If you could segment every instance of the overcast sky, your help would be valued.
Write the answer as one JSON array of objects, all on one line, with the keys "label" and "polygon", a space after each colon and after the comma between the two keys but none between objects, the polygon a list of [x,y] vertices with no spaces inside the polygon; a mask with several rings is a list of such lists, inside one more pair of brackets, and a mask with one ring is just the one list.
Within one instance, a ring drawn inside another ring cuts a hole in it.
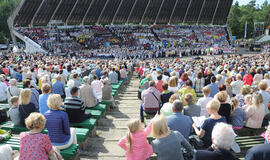
[{"label": "overcast sky", "polygon": [[[240,5],[244,5],[250,2],[250,0],[234,0],[234,2],[238,1]],[[262,4],[265,0],[256,0],[257,2],[257,4]],[[268,0],[266,1],[270,2],[270,0]]]}]

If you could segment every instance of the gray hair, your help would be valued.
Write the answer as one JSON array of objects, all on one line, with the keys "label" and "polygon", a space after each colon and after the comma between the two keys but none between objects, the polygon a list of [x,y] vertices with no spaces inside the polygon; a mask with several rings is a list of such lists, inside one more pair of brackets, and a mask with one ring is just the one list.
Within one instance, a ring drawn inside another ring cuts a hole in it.
[{"label": "gray hair", "polygon": [[224,123],[217,123],[214,127],[212,132],[212,136],[213,142],[218,148],[230,150],[232,145],[235,138],[235,134],[232,128],[232,126]]},{"label": "gray hair", "polygon": [[173,111],[176,112],[182,112],[183,108],[183,103],[179,100],[175,100],[172,105]]},{"label": "gray hair", "polygon": [[9,82],[11,86],[16,86],[14,85],[18,82],[17,81],[16,79],[10,79]]},{"label": "gray hair", "polygon": [[84,85],[85,84],[90,84],[90,78],[86,76],[83,78]]},{"label": "gray hair", "polygon": [[75,84],[74,85],[74,80],[69,80],[67,83],[67,87],[70,88],[72,88]]}]

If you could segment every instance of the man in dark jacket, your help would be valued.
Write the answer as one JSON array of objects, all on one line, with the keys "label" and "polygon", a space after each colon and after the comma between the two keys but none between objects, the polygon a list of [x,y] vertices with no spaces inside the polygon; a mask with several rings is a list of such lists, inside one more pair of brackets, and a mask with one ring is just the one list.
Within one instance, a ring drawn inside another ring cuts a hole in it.
[{"label": "man in dark jacket", "polygon": [[230,151],[230,150],[235,138],[234,132],[232,128],[233,127],[229,125],[224,123],[217,123],[213,129],[212,134],[212,146],[207,150],[198,150],[194,155],[194,160],[238,160],[238,158],[234,157]]}]

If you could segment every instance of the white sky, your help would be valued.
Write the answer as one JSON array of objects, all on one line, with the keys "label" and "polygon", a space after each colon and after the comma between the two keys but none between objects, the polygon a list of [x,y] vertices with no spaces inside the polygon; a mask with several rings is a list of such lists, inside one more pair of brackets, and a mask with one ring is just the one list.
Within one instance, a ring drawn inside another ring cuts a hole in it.
[{"label": "white sky", "polygon": [[[234,0],[234,2],[238,1],[240,5],[244,5],[249,3],[251,1],[249,0]],[[265,0],[256,0],[257,4],[262,4]],[[269,2],[270,4],[270,0],[267,0]]]}]

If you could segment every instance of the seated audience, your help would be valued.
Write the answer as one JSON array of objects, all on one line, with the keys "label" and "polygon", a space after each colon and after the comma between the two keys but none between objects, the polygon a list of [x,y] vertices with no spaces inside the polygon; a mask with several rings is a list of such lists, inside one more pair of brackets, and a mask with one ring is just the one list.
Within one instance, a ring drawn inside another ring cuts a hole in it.
[{"label": "seated audience", "polygon": [[184,115],[186,115],[190,117],[199,117],[201,112],[201,110],[200,106],[196,105],[194,102],[194,100],[192,94],[188,93],[190,94],[186,94],[184,98],[184,100],[187,105],[188,106],[185,106],[183,111]]},{"label": "seated audience", "polygon": [[10,109],[8,110],[8,114],[12,122],[15,126],[19,126],[20,124],[20,114],[18,104],[19,106],[19,97],[15,96],[14,96],[10,98],[10,101],[12,105]]},{"label": "seated audience", "polygon": [[218,85],[217,85],[216,81],[216,77],[214,76],[212,76],[210,80],[211,83],[208,85],[210,88],[210,97],[214,97],[219,91]]},{"label": "seated audience", "polygon": [[[220,102],[217,100],[212,100],[207,104],[207,108],[208,112],[210,115],[210,117],[205,120],[202,125],[203,126],[196,126],[195,122],[194,124],[193,122],[193,127],[197,135],[201,138],[203,142],[205,147],[208,148],[210,145],[211,147],[211,136],[213,128],[217,122],[222,122],[226,123],[226,118],[222,116],[221,117],[218,113],[220,106]],[[198,128],[199,127],[201,128]]]},{"label": "seated audience", "polygon": [[152,126],[152,136],[156,139],[151,143],[154,153],[156,153],[158,157],[158,159],[163,160],[184,160],[182,149],[186,149],[187,153],[193,155],[193,149],[192,147],[181,133],[177,131],[171,131],[168,127],[167,121],[165,117],[161,115],[154,118]]},{"label": "seated audience", "polygon": [[39,97],[39,109],[40,113],[44,115],[46,111],[50,110],[49,109],[47,103],[48,98],[51,92],[51,86],[47,83],[46,83],[42,85],[42,91],[43,95],[42,93]]},{"label": "seated audience", "polygon": [[111,68],[113,69],[109,68],[111,69],[108,75],[110,83],[113,84],[117,84],[118,82],[118,75],[115,70],[115,68]]},{"label": "seated audience", "polygon": [[79,88],[75,87],[73,87],[70,92],[71,96],[71,97],[66,98],[65,102],[64,103],[64,107],[66,112],[67,112],[69,119],[70,122],[73,123],[78,123],[82,122],[91,117],[91,114],[85,114],[85,109],[84,102],[78,97],[79,93]]},{"label": "seated audience", "polygon": [[244,125],[244,122],[246,118],[245,112],[244,112],[243,108],[240,108],[239,105],[238,100],[236,98],[232,98],[230,103],[232,108],[232,111],[230,116],[231,122],[233,129],[238,130],[238,129],[242,129]]},{"label": "seated audience", "polygon": [[163,91],[163,86],[162,88],[163,83],[162,79],[162,75],[158,75],[157,78],[157,80],[155,86],[160,92],[161,94]]},{"label": "seated audience", "polygon": [[74,81],[73,80],[69,80],[67,83],[67,88],[65,88],[65,93],[66,97],[71,97],[70,92],[71,88],[75,87],[74,86]]},{"label": "seated audience", "polygon": [[91,84],[92,89],[96,92],[97,96],[98,97],[102,95],[102,91],[103,83],[99,80],[98,79],[98,78],[95,74],[93,77],[93,80]]},{"label": "seated audience", "polygon": [[107,102],[109,102],[111,107],[114,108],[118,107],[117,106],[115,102],[114,97],[112,95],[112,87],[110,85],[110,81],[106,80],[105,82],[104,80],[104,84],[102,88],[102,101]]},{"label": "seated audience", "polygon": [[249,72],[245,74],[243,78],[243,85],[247,85],[251,86],[253,82],[253,77]]},{"label": "seated audience", "polygon": [[194,89],[192,87],[193,84],[191,80],[187,80],[184,86],[182,86],[184,87],[180,89],[178,93],[181,95],[181,101],[183,102],[184,106],[188,105],[184,102],[184,98],[186,94],[191,93],[194,99],[196,99],[196,93]]},{"label": "seated audience", "polygon": [[168,84],[167,83],[163,83],[162,85],[163,91],[161,94],[161,101],[163,105],[168,102],[169,102],[170,97],[175,93],[168,90]]},{"label": "seated audience", "polygon": [[32,112],[36,112],[36,106],[34,104],[30,102],[31,96],[31,90],[29,89],[23,89],[20,94],[19,99],[19,105],[20,121],[20,125],[24,127],[25,127],[25,120]]},{"label": "seated audience", "polygon": [[45,117],[42,114],[38,113],[31,113],[29,117],[25,120],[26,127],[29,129],[29,132],[24,132],[20,133],[20,155],[19,159],[22,160],[41,160],[46,159],[46,160],[50,157],[55,155],[55,153],[48,135],[40,133],[43,129],[45,127],[46,121]]},{"label": "seated audience", "polygon": [[214,127],[212,133],[211,140],[212,138],[212,143],[211,147],[206,150],[198,150],[194,155],[194,160],[238,160],[238,158],[234,157],[234,156],[230,151],[232,145],[235,138],[235,135],[233,130],[231,126],[227,124],[223,123],[217,123]]},{"label": "seated audience", "polygon": [[80,88],[80,97],[84,103],[86,108],[90,108],[95,107],[98,103],[98,98],[95,91],[94,91],[90,85],[90,81],[89,77],[84,77],[83,79],[84,83]]},{"label": "seated audience", "polygon": [[[21,89],[17,87],[17,80],[16,79],[12,79],[9,81],[10,85],[7,89],[7,96],[10,101],[10,98],[14,96],[19,96],[20,94]],[[9,101],[10,106],[11,104],[11,102]]]},{"label": "seated audience", "polygon": [[149,158],[153,153],[153,150],[150,144],[148,143],[147,138],[147,137],[150,133],[152,129],[152,122],[144,129],[143,129],[140,119],[133,119],[135,120],[130,120],[128,123],[128,132],[126,136],[119,140],[118,144],[121,148],[125,150],[126,152],[125,157],[126,155],[126,159],[135,160],[145,160]]},{"label": "seated audience", "polygon": [[160,93],[155,87],[155,83],[154,81],[150,81],[150,87],[142,92],[142,103],[140,111],[140,117],[142,122],[144,122],[143,110],[146,114],[154,114],[158,111],[160,110],[160,104],[161,102],[160,97]]},{"label": "seated audience", "polygon": [[177,82],[178,81],[177,77],[171,77],[169,80],[168,85],[168,87],[169,85],[168,90],[172,92],[177,93],[179,89],[177,85],[178,85]]},{"label": "seated audience", "polygon": [[197,103],[197,105],[201,107],[201,111],[200,116],[210,117],[209,116],[209,115],[206,107],[208,103],[209,102],[214,98],[210,97],[209,98],[210,92],[210,88],[209,86],[205,86],[202,90],[204,97],[200,98],[199,99]]},{"label": "seated audience", "polygon": [[12,160],[16,157],[14,157],[12,148],[8,145],[1,145],[0,148],[0,160]]},{"label": "seated audience", "polygon": [[243,85],[245,86],[242,86],[241,91],[241,93],[237,95],[236,96],[237,99],[239,103],[239,107],[242,107],[246,105],[245,100],[245,96],[252,93],[252,89],[251,86],[247,85]]},{"label": "seated audience", "polygon": [[7,101],[7,97],[8,99],[7,94],[7,88],[8,88],[6,84],[4,82],[5,80],[1,74],[0,77],[0,103],[6,103]]},{"label": "seated audience", "polygon": [[265,107],[265,114],[268,114],[269,112],[268,105],[270,102],[270,93],[266,91],[268,87],[267,84],[268,83],[261,81],[263,82],[260,82],[258,86],[260,91],[258,92],[262,95],[263,99],[263,103]]},{"label": "seated audience", "polygon": [[23,88],[26,89],[30,89],[31,91],[31,97],[30,102],[34,104],[37,110],[39,107],[39,95],[38,91],[34,88],[31,87],[31,85],[30,80],[27,79],[23,81]]},{"label": "seated audience", "polygon": [[265,113],[265,107],[263,103],[263,98],[261,94],[259,93],[258,93],[253,96],[253,102],[254,102],[252,106],[248,107],[245,112],[246,112],[246,122],[245,126],[249,128],[261,128]]},{"label": "seated audience", "polygon": [[236,77],[236,81],[234,81],[231,83],[232,91],[233,95],[237,95],[241,93],[242,92],[240,92],[243,85],[242,77],[241,74],[237,74]]},{"label": "seated audience", "polygon": [[46,125],[47,130],[48,128],[48,134],[52,143],[53,146],[60,150],[63,149],[67,148],[73,144],[77,144],[77,140],[75,128],[70,128],[68,114],[65,112],[60,110],[62,105],[62,99],[60,95],[56,94],[51,94],[48,99],[48,105],[49,109],[44,115],[47,120]]},{"label": "seated audience", "polygon": [[175,94],[173,94],[170,98],[169,102],[168,102],[164,104],[163,105],[160,111],[164,116],[169,116],[173,114],[173,108],[172,110],[173,103],[175,100],[179,100],[179,96],[176,92]]},{"label": "seated audience", "polygon": [[168,125],[169,128],[173,131],[177,131],[181,133],[186,139],[188,141],[189,141],[189,137],[192,127],[192,122],[191,118],[182,114],[183,108],[183,103],[181,101],[177,100],[175,100],[172,105],[173,114],[167,117]]},{"label": "seated audience", "polygon": [[61,75],[57,75],[56,80],[52,85],[52,93],[54,94],[58,94],[63,98],[65,98],[65,86],[63,82],[62,83],[61,78],[62,80]]},{"label": "seated audience", "polygon": [[199,72],[198,71],[197,76],[194,81],[194,86],[195,90],[197,93],[202,91],[203,88],[205,84],[205,80],[203,76],[203,73],[201,72]]},{"label": "seated audience", "polygon": [[230,115],[231,113],[231,105],[228,103],[226,103],[227,97],[227,93],[226,91],[222,91],[218,93],[216,97],[216,98],[220,103],[220,107],[218,113],[220,115],[225,117],[228,123],[231,123]]}]

